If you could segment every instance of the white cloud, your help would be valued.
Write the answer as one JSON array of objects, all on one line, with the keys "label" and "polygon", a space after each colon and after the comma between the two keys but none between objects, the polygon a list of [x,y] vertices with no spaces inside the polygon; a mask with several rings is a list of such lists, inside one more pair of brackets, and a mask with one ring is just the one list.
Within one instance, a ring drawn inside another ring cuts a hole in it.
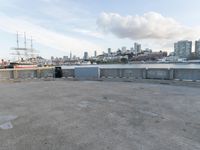
[{"label": "white cloud", "polygon": [[193,40],[200,37],[200,27],[188,27],[181,24],[172,18],[162,16],[161,14],[154,12],[149,12],[147,13],[146,13],[142,16],[134,15],[136,16],[122,16],[118,14],[114,13],[102,13],[99,17],[97,21],[97,24],[99,28],[105,32],[109,32],[115,35],[120,38],[127,38],[135,40],[165,40],[169,41],[170,40],[179,40],[186,39]]},{"label": "white cloud", "polygon": [[73,51],[73,53],[80,56],[80,52],[82,55],[82,50],[85,49],[86,49],[91,52],[92,52],[95,50],[101,49],[101,47],[91,42],[81,39],[77,38],[73,38],[47,29],[40,26],[24,20],[16,18],[12,18],[5,15],[1,15],[0,13],[0,30],[5,31],[11,33],[22,32],[27,32],[27,34],[33,36],[36,41],[37,42],[45,46],[55,49],[69,52],[69,51]]}]

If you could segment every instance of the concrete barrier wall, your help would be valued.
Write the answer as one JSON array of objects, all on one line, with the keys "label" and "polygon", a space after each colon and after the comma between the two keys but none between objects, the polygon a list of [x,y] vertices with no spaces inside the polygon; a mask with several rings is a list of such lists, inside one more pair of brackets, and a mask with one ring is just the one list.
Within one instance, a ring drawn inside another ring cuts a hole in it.
[{"label": "concrete barrier wall", "polygon": [[132,69],[126,68],[121,68],[117,69],[119,68],[115,69],[116,68],[112,69],[102,69],[101,67],[100,72],[100,77],[105,77],[105,78],[109,77],[118,78],[143,78],[144,70],[143,68],[138,68],[140,69],[134,68],[130,68]]},{"label": "concrete barrier wall", "polygon": [[117,77],[121,77],[120,70],[121,69],[100,69],[100,77],[106,77],[104,78],[111,77],[116,78]]},{"label": "concrete barrier wall", "polygon": [[75,69],[62,69],[63,77],[67,78],[71,77],[75,77],[74,70]]},{"label": "concrete barrier wall", "polygon": [[75,72],[75,78],[79,80],[98,80],[100,77],[100,71],[99,67],[75,67],[74,71],[75,70],[74,74]]},{"label": "concrete barrier wall", "polygon": [[151,69],[153,68],[149,69],[146,69],[146,79],[168,79],[169,81],[170,77],[170,69],[155,68]]},{"label": "concrete barrier wall", "polygon": [[36,78],[41,78],[54,77],[54,68],[33,68],[31,69],[1,69],[0,72],[0,80],[19,79]]},{"label": "concrete barrier wall", "polygon": [[37,72],[37,78],[43,78],[54,77],[54,75],[55,69],[53,68],[40,68],[42,69],[38,69]]},{"label": "concrete barrier wall", "polygon": [[197,80],[200,80],[200,69],[174,69],[174,79],[187,80],[195,80],[193,81]]},{"label": "concrete barrier wall", "polygon": [[7,80],[15,78],[14,77],[13,70],[11,69],[1,69],[0,72],[0,80]]},{"label": "concrete barrier wall", "polygon": [[23,79],[32,78],[36,78],[37,76],[37,70],[15,70],[13,71],[14,73],[14,78],[17,79]]},{"label": "concrete barrier wall", "polygon": [[101,77],[105,77],[105,78],[109,77],[118,78],[125,78],[142,79],[171,79],[171,70],[167,69],[158,68],[154,69],[138,68],[122,68],[124,69],[119,68],[116,68],[112,69],[101,69]]},{"label": "concrete barrier wall", "polygon": [[[175,68],[171,69],[155,68],[108,68],[100,68],[100,78],[122,78],[143,79],[155,79],[172,80],[176,79],[181,80],[191,80],[195,81],[196,80],[200,80],[200,69],[189,69]],[[37,68],[33,69],[1,69],[0,72],[0,80],[18,79],[33,78],[41,78],[54,77],[55,69],[53,68]],[[63,74],[63,77],[69,78],[70,77],[74,78],[75,74],[74,69],[64,69],[62,70]]]},{"label": "concrete barrier wall", "polygon": [[100,77],[111,78],[127,78],[152,79],[171,80],[177,79],[182,80],[200,80],[200,69],[191,69],[173,68],[166,69],[160,68],[131,68],[125,69],[115,68],[113,69],[100,69]]}]

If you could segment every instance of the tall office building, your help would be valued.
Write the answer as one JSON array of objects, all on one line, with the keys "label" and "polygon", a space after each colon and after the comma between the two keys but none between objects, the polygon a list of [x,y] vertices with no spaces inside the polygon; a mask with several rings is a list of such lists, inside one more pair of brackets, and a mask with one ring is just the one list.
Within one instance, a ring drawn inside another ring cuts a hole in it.
[{"label": "tall office building", "polygon": [[195,41],[195,52],[196,56],[200,57],[200,39],[197,41]]},{"label": "tall office building", "polygon": [[63,56],[63,60],[65,61],[68,60],[68,56]]},{"label": "tall office building", "polygon": [[72,54],[70,50],[70,60],[72,60]]},{"label": "tall office building", "polygon": [[140,53],[141,51],[141,44],[135,43],[134,44],[134,49],[136,53]]},{"label": "tall office building", "polygon": [[174,49],[175,55],[179,57],[180,58],[186,58],[190,56],[192,49],[192,41],[185,40],[183,41],[179,41],[176,43],[174,43]]},{"label": "tall office building", "polygon": [[108,48],[108,54],[111,54],[111,48]]},{"label": "tall office building", "polygon": [[94,51],[94,57],[97,57],[97,51]]},{"label": "tall office building", "polygon": [[88,52],[84,52],[84,56],[83,59],[85,60],[89,59]]}]

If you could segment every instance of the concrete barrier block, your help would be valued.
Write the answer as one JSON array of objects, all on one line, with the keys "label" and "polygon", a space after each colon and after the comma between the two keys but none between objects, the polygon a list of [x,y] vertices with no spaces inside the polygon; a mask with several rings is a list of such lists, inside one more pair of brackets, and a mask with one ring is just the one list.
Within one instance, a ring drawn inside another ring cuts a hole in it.
[{"label": "concrete barrier block", "polygon": [[143,69],[142,72],[142,79],[147,79],[147,69]]},{"label": "concrete barrier block", "polygon": [[169,73],[168,69],[157,69],[159,68],[154,69],[150,68],[152,69],[148,69],[147,72],[147,79],[169,79]]},{"label": "concrete barrier block", "polygon": [[171,69],[170,67],[169,72],[169,79],[172,80],[174,79],[174,69]]},{"label": "concrete barrier block", "polygon": [[48,69],[39,69],[41,70],[36,72],[39,73],[38,76],[39,74],[38,78],[45,77],[43,78],[54,77],[54,69],[52,68]]},{"label": "concrete barrier block", "polygon": [[143,78],[143,69],[141,68],[136,69],[138,68],[126,68],[128,69],[123,69],[122,72],[122,76],[128,78]]},{"label": "concrete barrier block", "polygon": [[13,76],[13,70],[9,70],[11,69],[7,70],[0,70],[0,80],[7,80],[15,78]]},{"label": "concrete barrier block", "polygon": [[191,80],[195,81],[196,80],[200,80],[200,69],[187,69],[178,68],[174,69],[174,79],[187,80]]},{"label": "concrete barrier block", "polygon": [[71,77],[75,77],[74,73],[74,69],[62,69],[63,78],[64,77],[68,78]]},{"label": "concrete barrier block", "polygon": [[36,70],[18,70],[17,74],[18,72],[18,78],[23,78],[21,79],[29,78],[33,78],[37,77],[37,73]]},{"label": "concrete barrier block", "polygon": [[96,80],[100,78],[100,69],[97,67],[75,67],[75,78],[81,80]]}]

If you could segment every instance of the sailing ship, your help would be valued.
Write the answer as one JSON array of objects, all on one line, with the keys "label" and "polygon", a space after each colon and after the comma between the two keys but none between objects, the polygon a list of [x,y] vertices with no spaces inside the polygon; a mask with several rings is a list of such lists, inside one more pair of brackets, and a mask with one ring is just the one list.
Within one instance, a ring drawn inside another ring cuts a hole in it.
[{"label": "sailing ship", "polygon": [[17,31],[17,47],[13,48],[10,49],[13,51],[15,51],[10,54],[17,56],[17,60],[13,62],[10,63],[10,67],[13,68],[36,68],[38,66],[37,63],[37,58],[36,51],[37,50],[33,49],[33,40],[31,36],[30,43],[30,48],[27,47],[27,40],[25,31],[24,33],[24,47],[20,47],[19,40],[19,34]]}]

